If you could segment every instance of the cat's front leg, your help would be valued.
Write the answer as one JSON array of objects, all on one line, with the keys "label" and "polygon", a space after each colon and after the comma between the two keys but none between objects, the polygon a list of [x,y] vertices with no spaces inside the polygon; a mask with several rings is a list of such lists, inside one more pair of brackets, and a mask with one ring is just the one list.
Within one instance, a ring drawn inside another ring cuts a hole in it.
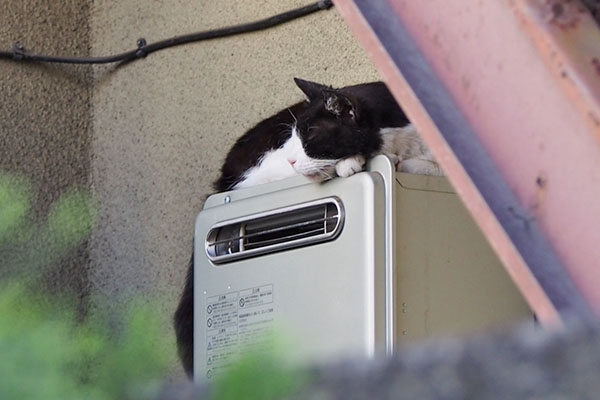
[{"label": "cat's front leg", "polygon": [[366,161],[362,155],[356,155],[343,159],[336,163],[335,169],[338,176],[343,177],[348,177],[358,172],[362,171],[364,165]]}]

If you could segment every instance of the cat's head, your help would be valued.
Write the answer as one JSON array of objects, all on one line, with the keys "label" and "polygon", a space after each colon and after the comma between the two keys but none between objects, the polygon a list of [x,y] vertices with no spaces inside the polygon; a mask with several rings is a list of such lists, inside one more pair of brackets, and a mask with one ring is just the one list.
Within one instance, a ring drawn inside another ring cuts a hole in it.
[{"label": "cat's head", "polygon": [[295,78],[295,82],[305,95],[308,103],[304,111],[295,117],[294,133],[300,140],[304,154],[298,157],[293,166],[299,173],[316,178],[322,178],[334,176],[335,166],[338,161],[351,156],[360,155],[369,157],[380,139],[375,131],[364,124],[361,118],[362,108],[362,100],[348,90],[334,88],[313,82]]}]

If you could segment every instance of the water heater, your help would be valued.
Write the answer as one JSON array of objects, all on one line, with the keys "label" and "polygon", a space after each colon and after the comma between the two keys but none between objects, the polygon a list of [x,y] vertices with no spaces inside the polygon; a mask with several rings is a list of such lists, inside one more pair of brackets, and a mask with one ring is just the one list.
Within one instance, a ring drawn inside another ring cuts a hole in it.
[{"label": "water heater", "polygon": [[476,225],[445,178],[397,173],[387,156],[377,156],[369,162],[365,171],[348,178],[340,178],[318,183],[299,177],[210,196],[198,216],[195,224],[194,307],[194,372],[197,380],[210,379],[222,372],[239,354],[249,350],[267,351],[274,331],[289,338],[289,354],[299,360],[319,362],[342,356],[389,356],[402,341],[432,336],[468,332],[531,317],[531,312]]}]

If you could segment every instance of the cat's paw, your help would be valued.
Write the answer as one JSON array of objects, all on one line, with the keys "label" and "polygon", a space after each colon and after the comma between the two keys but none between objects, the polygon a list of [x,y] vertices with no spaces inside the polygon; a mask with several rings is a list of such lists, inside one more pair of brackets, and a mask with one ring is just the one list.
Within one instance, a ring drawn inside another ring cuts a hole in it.
[{"label": "cat's paw", "polygon": [[366,160],[362,155],[358,155],[343,159],[336,164],[335,169],[338,176],[343,177],[348,177],[358,172],[362,171],[364,165]]}]

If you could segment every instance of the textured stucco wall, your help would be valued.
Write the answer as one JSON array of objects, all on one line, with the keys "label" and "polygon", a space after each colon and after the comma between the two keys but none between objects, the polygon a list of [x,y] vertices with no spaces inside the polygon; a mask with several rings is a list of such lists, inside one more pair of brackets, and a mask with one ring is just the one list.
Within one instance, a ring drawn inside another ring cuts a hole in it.
[{"label": "textured stucco wall", "polygon": [[[117,307],[126,303],[131,294],[159,300],[167,334],[172,335],[170,320],[179,296],[191,250],[194,221],[227,152],[234,141],[255,123],[303,97],[291,79],[296,76],[338,86],[378,79],[378,75],[334,8],[266,31],[177,47],[153,54],[144,59],[120,66],[75,67],[52,65],[26,65],[0,61],[0,168],[29,176],[40,190],[34,209],[38,215],[44,215],[50,205],[66,188],[76,185],[91,187],[98,203],[98,221],[89,241],[74,252],[58,275],[73,283],[84,298],[89,291],[96,307],[108,304]],[[152,42],[176,35],[256,20],[312,2],[308,0],[276,0],[199,2],[123,1],[112,0],[49,2],[37,0],[3,1],[0,17],[0,46],[8,49],[16,39],[33,51],[53,54],[100,55],[113,54],[133,48],[139,36]]]},{"label": "textured stucco wall", "polygon": [[[336,85],[342,85],[378,79],[377,73],[335,9],[330,9],[267,31],[182,46],[157,53],[117,69],[101,67],[95,69],[93,154],[92,165],[93,185],[101,204],[100,221],[91,241],[92,279],[96,291],[118,303],[133,291],[162,298],[162,314],[170,318],[179,296],[191,250],[194,220],[211,188],[226,153],[237,137],[260,120],[303,97],[291,79],[295,76]],[[139,36],[150,42],[181,34],[251,21],[306,4],[311,1],[285,0],[194,2],[158,2],[97,0],[92,11],[92,53],[98,55],[123,51],[132,47]]]},{"label": "textured stucco wall", "polygon": [[[7,172],[27,177],[35,189],[32,209],[35,218],[43,218],[52,203],[67,189],[75,185],[86,187],[90,185],[91,106],[91,68],[50,65],[17,64],[9,61],[0,61],[0,172]],[[19,42],[31,51],[58,54],[88,55],[89,45],[89,2],[82,0],[58,1],[26,0],[7,0],[0,4],[0,48],[9,50],[14,42]],[[54,269],[47,281],[57,286],[66,285],[79,292],[83,298],[87,292],[87,251],[84,243]]]}]

